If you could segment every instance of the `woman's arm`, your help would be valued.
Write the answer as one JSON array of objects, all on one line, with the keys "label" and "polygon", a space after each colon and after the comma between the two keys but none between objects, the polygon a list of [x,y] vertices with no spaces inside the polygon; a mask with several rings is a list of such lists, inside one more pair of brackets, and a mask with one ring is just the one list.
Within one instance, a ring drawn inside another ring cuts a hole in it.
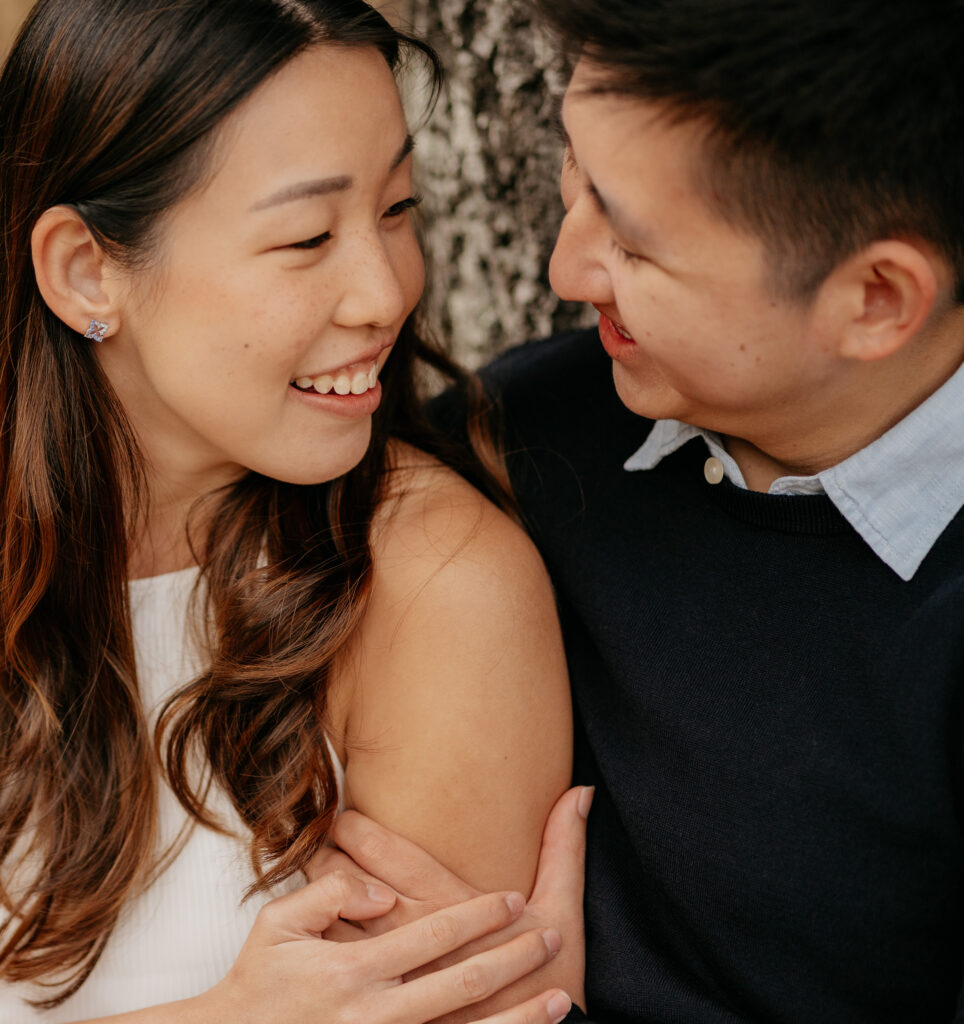
[{"label": "woman's arm", "polygon": [[[555,801],[568,785],[571,773],[571,710],[564,654],[550,583],[536,550],[522,530],[457,476],[420,453],[402,449],[406,467],[396,471],[392,482],[402,495],[389,503],[374,535],[374,590],[363,625],[342,661],[332,689],[335,743],[345,755],[349,804],[421,846],[468,883],[485,892],[508,887],[531,891],[545,819]],[[552,982],[572,986],[582,967],[564,957],[530,981],[531,992]]]}]

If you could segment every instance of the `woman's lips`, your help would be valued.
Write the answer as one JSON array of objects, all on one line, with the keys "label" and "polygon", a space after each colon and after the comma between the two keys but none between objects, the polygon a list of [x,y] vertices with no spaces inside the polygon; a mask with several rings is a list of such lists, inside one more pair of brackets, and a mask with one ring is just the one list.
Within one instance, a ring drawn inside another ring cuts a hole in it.
[{"label": "woman's lips", "polygon": [[370,365],[354,364],[333,374],[323,374],[316,377],[300,377],[290,382],[301,391],[315,391],[321,394],[328,394],[333,391],[341,396],[362,394],[374,388],[378,381],[379,366],[373,361]]},{"label": "woman's lips", "polygon": [[372,415],[378,409],[382,396],[382,383],[376,380],[375,386],[360,393],[350,393],[342,395],[334,391],[327,393],[321,393],[313,389],[301,390],[293,381],[289,388],[289,392],[295,400],[317,409],[327,411],[348,419],[356,419]]}]

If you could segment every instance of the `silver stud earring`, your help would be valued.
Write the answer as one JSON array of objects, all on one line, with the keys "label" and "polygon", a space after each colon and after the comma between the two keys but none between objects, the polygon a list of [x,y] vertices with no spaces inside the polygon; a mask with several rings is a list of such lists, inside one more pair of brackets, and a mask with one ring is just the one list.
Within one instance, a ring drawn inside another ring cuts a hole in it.
[{"label": "silver stud earring", "polygon": [[90,324],[84,336],[86,338],[101,343],[103,342],[109,329],[108,323],[93,319]]}]

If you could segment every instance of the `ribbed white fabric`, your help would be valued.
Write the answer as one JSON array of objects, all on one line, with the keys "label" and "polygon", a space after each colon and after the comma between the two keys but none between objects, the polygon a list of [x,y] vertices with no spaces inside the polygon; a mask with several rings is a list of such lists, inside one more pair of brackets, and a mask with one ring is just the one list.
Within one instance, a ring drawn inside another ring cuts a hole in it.
[{"label": "ribbed white fabric", "polygon": [[[0,1024],[63,1024],[178,1000],[203,992],[221,979],[235,959],[266,897],[254,897],[242,905],[241,897],[253,877],[243,841],[196,827],[176,860],[152,886],[126,908],[92,974],[76,994],[55,1010],[39,1012],[22,1001],[48,994],[36,986],[0,984]],[[166,696],[195,676],[202,667],[186,626],[190,595],[198,573],[191,569],[131,582],[130,591],[138,673],[142,697],[152,716]],[[187,816],[165,784],[158,799],[162,842],[170,843],[184,824]],[[211,800],[221,819],[242,833],[242,827],[225,796]],[[343,774],[332,750],[340,791],[344,793]],[[299,879],[291,879],[288,888],[297,887]]]}]

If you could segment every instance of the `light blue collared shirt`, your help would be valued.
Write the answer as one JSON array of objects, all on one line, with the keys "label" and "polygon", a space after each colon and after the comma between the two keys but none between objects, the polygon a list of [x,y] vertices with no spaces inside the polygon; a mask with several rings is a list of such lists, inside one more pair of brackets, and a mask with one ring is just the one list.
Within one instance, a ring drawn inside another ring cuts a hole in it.
[{"label": "light blue collared shirt", "polygon": [[[784,476],[772,482],[770,494],[827,494],[836,507],[884,563],[905,580],[911,579],[945,528],[964,504],[964,365],[932,395],[878,439],[840,463],[813,476]],[[726,452],[720,435],[674,420],[657,420],[644,445],[624,463],[627,471],[649,470],[695,436],[703,437],[711,454],[721,461],[726,478],[739,487],[747,487],[736,461]]]}]

